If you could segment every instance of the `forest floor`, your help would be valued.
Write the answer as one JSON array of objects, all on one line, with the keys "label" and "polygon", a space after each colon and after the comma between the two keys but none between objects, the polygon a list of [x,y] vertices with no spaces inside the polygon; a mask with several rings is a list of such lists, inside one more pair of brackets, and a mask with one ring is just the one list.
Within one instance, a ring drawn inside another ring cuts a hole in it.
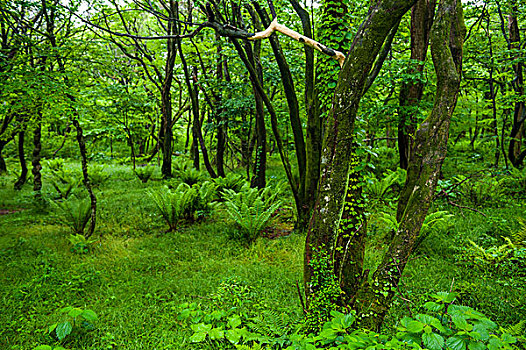
[{"label": "forest floor", "polygon": [[[237,229],[219,209],[198,222],[184,225],[178,230],[166,233],[166,228],[147,192],[164,185],[158,174],[146,184],[139,181],[128,166],[107,163],[104,170],[112,176],[97,189],[99,209],[97,230],[89,252],[82,254],[74,251],[68,239],[71,231],[62,221],[54,207],[48,204],[35,204],[30,184],[19,191],[13,191],[14,172],[0,177],[0,343],[0,349],[32,349],[37,345],[50,343],[49,326],[64,319],[58,310],[70,306],[93,310],[98,316],[94,330],[80,333],[66,339],[61,345],[69,349],[201,349],[203,344],[194,345],[189,342],[190,332],[183,327],[177,317],[180,304],[193,301],[211,308],[226,289],[230,298],[242,298],[249,294],[267,308],[283,314],[291,320],[301,320],[302,312],[296,284],[302,285],[304,235],[293,232],[289,214],[273,218],[272,229],[250,245],[230,239],[227,231]],[[456,290],[460,292],[459,302],[473,307],[503,325],[517,324],[526,314],[526,286],[524,269],[511,264],[479,265],[462,258],[471,251],[468,239],[488,249],[504,244],[501,236],[508,236],[520,229],[519,217],[524,217],[526,202],[512,197],[504,201],[488,201],[477,207],[478,212],[437,202],[434,209],[447,210],[454,215],[447,230],[431,232],[418,248],[404,273],[393,308],[386,322],[387,328],[411,310],[416,313],[432,292]],[[366,266],[372,270],[384,251],[387,231],[376,214],[383,210],[394,210],[391,203],[376,203],[369,219],[369,242]],[[54,190],[45,179],[43,191],[44,198],[53,198]]]}]

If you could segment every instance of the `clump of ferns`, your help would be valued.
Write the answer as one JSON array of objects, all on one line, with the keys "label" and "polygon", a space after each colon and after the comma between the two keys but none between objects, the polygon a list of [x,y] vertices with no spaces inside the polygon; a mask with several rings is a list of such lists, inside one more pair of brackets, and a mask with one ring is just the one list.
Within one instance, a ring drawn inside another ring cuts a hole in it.
[{"label": "clump of ferns", "polygon": [[149,194],[155,204],[158,211],[169,227],[168,232],[176,230],[182,220],[189,221],[194,221],[198,218],[209,213],[212,208],[212,203],[216,198],[216,185],[206,180],[204,183],[191,186],[185,183],[179,184],[176,188],[172,189],[166,187],[156,191],[152,190]]},{"label": "clump of ferns", "polygon": [[245,188],[239,192],[230,189],[226,189],[221,193],[224,200],[224,208],[236,226],[236,230],[229,232],[231,238],[242,240],[248,243],[253,242],[267,226],[269,221],[276,210],[282,205],[282,201],[277,199],[281,191],[276,191],[268,187],[261,189],[243,187]]}]

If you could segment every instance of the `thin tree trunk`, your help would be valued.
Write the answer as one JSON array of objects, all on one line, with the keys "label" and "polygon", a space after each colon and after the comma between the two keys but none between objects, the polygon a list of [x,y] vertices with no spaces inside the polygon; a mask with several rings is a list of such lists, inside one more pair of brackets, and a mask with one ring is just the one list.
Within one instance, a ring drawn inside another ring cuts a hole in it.
[{"label": "thin tree trunk", "polygon": [[[513,122],[510,134],[510,141],[508,149],[508,157],[515,168],[522,166],[523,162],[526,157],[526,150],[522,150],[523,139],[525,132],[526,109],[525,102],[519,99],[515,104],[513,116]],[[517,6],[512,7],[512,12],[508,17],[508,26],[510,46],[511,49],[520,49],[520,29],[519,31],[517,16],[518,10]],[[524,96],[524,91],[523,64],[518,59],[517,55],[513,58],[518,61],[512,66],[515,74],[513,86],[516,94],[520,97]]]},{"label": "thin tree trunk", "polygon": [[18,154],[21,168],[21,172],[19,177],[18,179],[14,185],[14,189],[17,190],[21,190],[22,186],[26,183],[28,170],[26,161],[24,153],[24,149],[25,131],[20,131],[18,135]]},{"label": "thin tree trunk", "polygon": [[41,197],[42,181],[41,171],[42,167],[41,162],[41,151],[42,147],[41,138],[42,128],[42,124],[41,120],[42,116],[41,112],[39,112],[39,119],[35,128],[33,138],[33,144],[32,163],[33,185],[33,190],[37,198]]}]

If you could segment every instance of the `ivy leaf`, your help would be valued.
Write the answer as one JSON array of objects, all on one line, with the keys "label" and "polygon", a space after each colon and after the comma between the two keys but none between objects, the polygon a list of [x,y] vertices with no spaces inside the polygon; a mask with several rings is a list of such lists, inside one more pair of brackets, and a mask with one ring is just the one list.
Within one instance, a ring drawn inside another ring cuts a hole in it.
[{"label": "ivy leaf", "polygon": [[445,342],[444,343],[444,339],[441,335],[434,333],[424,333],[422,336],[423,343],[426,348],[433,350],[441,350]]},{"label": "ivy leaf", "polygon": [[73,328],[70,322],[69,321],[65,321],[67,322],[59,323],[57,326],[55,330],[56,332],[57,338],[61,341],[68,335],[71,333]]},{"label": "ivy leaf", "polygon": [[448,338],[446,342],[447,347],[453,350],[464,350],[466,349],[466,345],[463,339],[462,338],[453,336],[453,337]]}]

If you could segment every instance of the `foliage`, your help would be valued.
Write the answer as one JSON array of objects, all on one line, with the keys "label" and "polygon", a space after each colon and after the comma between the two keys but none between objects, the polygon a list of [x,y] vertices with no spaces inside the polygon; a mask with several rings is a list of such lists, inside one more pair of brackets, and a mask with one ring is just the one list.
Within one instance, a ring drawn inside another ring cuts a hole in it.
[{"label": "foliage", "polygon": [[309,287],[317,291],[317,293],[312,294],[308,302],[308,306],[306,312],[306,327],[309,332],[318,332],[324,324],[328,321],[335,311],[342,311],[338,306],[337,301],[342,295],[342,291],[334,272],[333,266],[331,262],[330,257],[325,254],[322,246],[319,250],[313,251],[313,255],[310,263],[310,267],[313,271],[312,278]]},{"label": "foliage", "polygon": [[207,180],[201,184],[197,184],[191,187],[185,183],[181,183],[173,190],[166,187],[163,189],[155,191],[150,191],[149,193],[155,204],[157,209],[165,221],[169,226],[169,231],[175,230],[180,220],[184,218],[191,221],[195,220],[196,216],[207,214],[211,209],[211,202],[215,199],[216,193],[215,185]]},{"label": "foliage", "polygon": [[243,240],[247,242],[253,242],[267,225],[273,213],[281,206],[282,202],[276,198],[278,193],[270,194],[271,190],[269,187],[260,190],[253,188],[246,189],[238,193],[230,189],[223,190],[224,206],[231,219],[234,220],[240,231],[230,232],[231,238]]},{"label": "foliage", "polygon": [[91,184],[95,187],[99,187],[108,180],[111,176],[111,174],[109,174],[105,171],[105,167],[102,165],[91,165],[88,170],[89,177]]},{"label": "foliage", "polygon": [[64,315],[62,322],[56,323],[48,327],[48,333],[54,336],[60,341],[62,341],[74,331],[78,332],[80,327],[84,330],[93,330],[94,328],[93,322],[95,322],[98,318],[95,312],[89,309],[75,308],[71,306],[68,306],[61,309],[59,313]]},{"label": "foliage", "polygon": [[425,313],[420,313],[413,317],[405,316],[398,322],[396,336],[376,333],[357,327],[355,316],[351,313],[345,314],[332,309],[328,318],[317,331],[305,333],[301,329],[293,330],[278,313],[266,312],[267,318],[259,317],[257,324],[254,317],[237,314],[235,308],[224,311],[220,309],[209,312],[203,311],[198,304],[182,304],[178,319],[185,321],[194,334],[189,338],[191,342],[215,344],[229,349],[233,344],[238,349],[255,349],[265,345],[271,348],[293,350],[298,349],[370,349],[374,348],[387,349],[426,349],[435,350],[448,349],[452,350],[483,349],[495,350],[500,349],[514,349],[514,345],[522,339],[518,334],[524,331],[524,323],[520,323],[512,327],[502,328],[482,314],[469,307],[454,305],[457,293],[440,292],[431,295],[434,300],[424,304]]},{"label": "foliage", "polygon": [[64,160],[60,158],[57,158],[52,160],[48,160],[47,163],[51,171],[51,183],[57,192],[59,199],[68,199],[75,189],[81,182],[81,176],[78,171],[73,170],[66,168],[64,164]]},{"label": "foliage", "polygon": [[154,172],[155,168],[154,166],[144,165],[146,166],[140,166],[135,169],[134,172],[138,179],[143,183],[147,183],[152,176],[153,172]]},{"label": "foliage", "polygon": [[82,200],[70,200],[72,199],[62,202],[57,202],[54,204],[60,213],[59,220],[64,224],[71,228],[73,232],[77,235],[83,235],[86,227],[89,222],[91,218],[91,206],[90,202]]},{"label": "foliage", "polygon": [[399,168],[395,171],[387,171],[384,177],[380,180],[373,177],[366,180],[366,190],[371,196],[377,200],[383,200],[389,189],[395,184],[403,185],[404,182],[405,184],[406,172],[404,169]]},{"label": "foliage", "polygon": [[[422,225],[419,236],[415,245],[415,250],[420,245],[422,241],[426,239],[431,233],[436,232],[440,232],[448,230],[452,225],[452,221],[453,215],[446,211],[437,211],[427,215]],[[390,230],[395,232],[399,229],[399,224],[395,216],[387,213],[381,213],[381,216],[378,218],[382,221],[388,226]]]},{"label": "foliage", "polygon": [[242,188],[246,183],[245,179],[240,175],[231,172],[227,173],[225,177],[218,177],[213,180],[216,185],[217,185],[217,189],[218,193],[221,193],[228,189],[236,192],[240,192]]},{"label": "foliage", "polygon": [[204,173],[192,167],[190,168],[185,168],[187,169],[177,171],[176,175],[181,182],[186,184],[190,186],[192,186],[201,182],[205,179],[205,177]]},{"label": "foliage", "polygon": [[87,239],[84,235],[80,234],[76,234],[76,235],[71,234],[68,239],[72,245],[71,250],[72,252],[80,254],[85,254],[89,252],[96,241],[96,240],[91,239]]}]

